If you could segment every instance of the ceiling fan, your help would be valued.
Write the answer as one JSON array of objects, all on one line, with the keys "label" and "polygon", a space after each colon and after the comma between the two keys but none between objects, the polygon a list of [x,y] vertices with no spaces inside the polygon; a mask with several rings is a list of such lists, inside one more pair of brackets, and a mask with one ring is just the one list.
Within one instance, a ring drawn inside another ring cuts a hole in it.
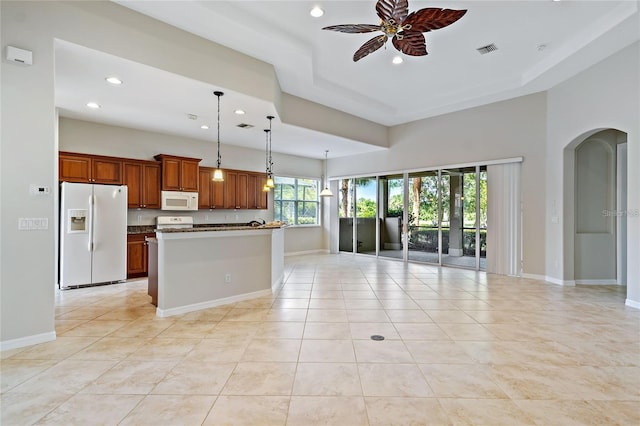
[{"label": "ceiling fan", "polygon": [[428,54],[426,49],[425,38],[422,33],[443,28],[455,22],[465,14],[468,10],[458,10],[435,8],[425,8],[414,12],[408,13],[408,0],[377,0],[376,11],[381,21],[379,25],[367,24],[349,24],[328,26],[322,29],[348,33],[363,33],[381,31],[384,35],[378,35],[365,43],[354,53],[353,60],[355,62],[384,46],[388,39],[392,37],[392,42],[395,48],[401,52],[413,56],[423,56]]}]

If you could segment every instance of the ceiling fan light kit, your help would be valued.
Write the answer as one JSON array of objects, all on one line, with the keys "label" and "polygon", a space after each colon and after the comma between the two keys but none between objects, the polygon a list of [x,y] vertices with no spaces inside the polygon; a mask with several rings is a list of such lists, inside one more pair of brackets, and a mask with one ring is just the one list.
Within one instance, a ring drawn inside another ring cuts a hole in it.
[{"label": "ceiling fan light kit", "polygon": [[356,62],[384,46],[390,37],[393,45],[398,51],[411,56],[424,56],[428,54],[423,33],[439,29],[450,25],[458,20],[468,11],[436,8],[425,8],[409,13],[408,8],[408,0],[378,0],[376,7],[376,12],[381,21],[380,25],[366,24],[347,24],[324,27],[323,30],[328,30],[349,33],[363,33],[380,31],[384,33],[365,42],[354,54],[352,61]]}]

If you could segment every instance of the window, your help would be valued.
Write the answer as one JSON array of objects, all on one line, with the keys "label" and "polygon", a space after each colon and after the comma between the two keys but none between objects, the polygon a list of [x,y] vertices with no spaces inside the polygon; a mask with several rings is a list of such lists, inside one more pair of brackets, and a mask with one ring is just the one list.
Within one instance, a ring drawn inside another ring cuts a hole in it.
[{"label": "window", "polygon": [[286,177],[275,177],[274,200],[274,220],[279,221],[283,221],[291,225],[315,225],[319,224],[319,181],[315,179],[292,178]]}]

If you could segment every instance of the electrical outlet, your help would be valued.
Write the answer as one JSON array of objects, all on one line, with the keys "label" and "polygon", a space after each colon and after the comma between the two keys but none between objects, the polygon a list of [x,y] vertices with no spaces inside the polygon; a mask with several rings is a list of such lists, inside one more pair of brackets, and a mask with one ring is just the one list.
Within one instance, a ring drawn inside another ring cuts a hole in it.
[{"label": "electrical outlet", "polygon": [[232,274],[229,273],[225,274],[225,283],[231,283],[231,275]]}]

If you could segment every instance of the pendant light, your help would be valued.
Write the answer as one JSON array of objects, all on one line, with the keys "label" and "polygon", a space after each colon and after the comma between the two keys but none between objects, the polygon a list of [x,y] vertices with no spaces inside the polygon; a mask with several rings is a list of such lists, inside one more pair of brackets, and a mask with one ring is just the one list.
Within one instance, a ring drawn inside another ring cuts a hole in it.
[{"label": "pendant light", "polygon": [[266,164],[265,173],[267,180],[266,180],[262,190],[265,192],[269,192],[271,188],[268,185],[268,181],[270,178],[269,155],[269,139],[270,129],[264,129],[265,135],[265,166]]},{"label": "pendant light", "polygon": [[224,95],[224,93],[220,91],[214,91],[214,95],[217,96],[218,113],[217,118],[217,166],[213,173],[212,180],[218,182],[224,181],[224,178],[222,170],[220,167],[221,166],[220,143],[220,97]]},{"label": "pendant light", "polygon": [[327,149],[325,152],[325,161],[324,168],[325,173],[323,177],[325,181],[325,185],[324,189],[320,192],[320,196],[323,197],[332,197],[333,195],[332,191],[328,188],[327,166],[327,161],[328,151]]},{"label": "pendant light", "polygon": [[270,115],[266,117],[269,121],[268,144],[268,152],[267,175],[267,179],[266,186],[270,188],[274,188],[275,186],[273,175],[272,147],[272,119],[275,117]]}]

